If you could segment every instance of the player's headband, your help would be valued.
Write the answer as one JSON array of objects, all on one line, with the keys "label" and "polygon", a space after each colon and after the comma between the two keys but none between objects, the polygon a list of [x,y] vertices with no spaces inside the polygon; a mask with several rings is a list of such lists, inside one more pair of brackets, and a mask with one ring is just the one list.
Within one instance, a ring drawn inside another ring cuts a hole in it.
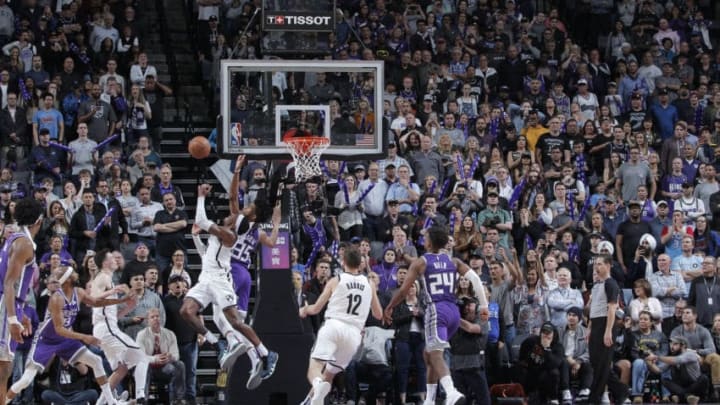
[{"label": "player's headband", "polygon": [[72,267],[68,266],[66,270],[62,276],[60,277],[59,282],[61,285],[72,275],[73,271],[74,271]]}]

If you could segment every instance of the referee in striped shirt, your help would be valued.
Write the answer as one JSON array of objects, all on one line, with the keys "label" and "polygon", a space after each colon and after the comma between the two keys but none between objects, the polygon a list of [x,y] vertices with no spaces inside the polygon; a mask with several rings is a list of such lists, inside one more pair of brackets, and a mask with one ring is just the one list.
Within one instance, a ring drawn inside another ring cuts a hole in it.
[{"label": "referee in striped shirt", "polygon": [[594,371],[589,403],[600,404],[606,385],[613,396],[615,404],[622,404],[628,395],[628,387],[622,383],[612,369],[613,349],[613,327],[620,294],[620,289],[616,281],[610,277],[610,273],[612,265],[612,256],[605,254],[601,254],[596,257],[594,264],[594,282],[590,299],[590,331],[589,346],[590,362]]}]

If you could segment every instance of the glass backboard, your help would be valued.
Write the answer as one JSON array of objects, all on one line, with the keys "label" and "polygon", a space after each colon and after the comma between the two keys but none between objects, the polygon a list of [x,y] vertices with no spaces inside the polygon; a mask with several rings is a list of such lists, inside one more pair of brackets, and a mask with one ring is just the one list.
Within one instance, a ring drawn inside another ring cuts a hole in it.
[{"label": "glass backboard", "polygon": [[323,136],[330,139],[330,146],[323,156],[333,160],[351,157],[355,159],[377,159],[384,155],[386,143],[382,136],[383,86],[383,63],[379,61],[276,60],[226,60],[221,63],[221,116],[218,122],[218,150],[221,154],[233,156],[241,153],[266,159],[289,159],[282,137],[290,130],[299,129],[316,136]]}]

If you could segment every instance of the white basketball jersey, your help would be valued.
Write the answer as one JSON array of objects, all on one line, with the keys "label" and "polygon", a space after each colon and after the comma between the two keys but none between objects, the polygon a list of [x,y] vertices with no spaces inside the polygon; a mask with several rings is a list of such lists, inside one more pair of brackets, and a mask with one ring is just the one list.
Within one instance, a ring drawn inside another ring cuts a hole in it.
[{"label": "white basketball jersey", "polygon": [[363,329],[371,308],[372,293],[372,289],[366,276],[362,274],[355,275],[343,272],[339,276],[339,282],[329,300],[325,314],[325,318],[339,320],[349,324],[361,330]]},{"label": "white basketball jersey", "polygon": [[230,261],[233,247],[225,247],[220,239],[213,235],[209,237],[207,249],[202,258],[202,270],[200,276],[200,280],[211,278],[212,279],[228,279],[230,270]]},{"label": "white basketball jersey", "polygon": [[[93,325],[107,322],[108,327],[118,327],[117,313],[117,309],[118,305],[118,304],[101,307],[92,307],[92,321]],[[119,298],[118,294],[116,293],[105,298],[109,299],[115,299]],[[111,283],[111,288],[115,288],[115,285]]]}]

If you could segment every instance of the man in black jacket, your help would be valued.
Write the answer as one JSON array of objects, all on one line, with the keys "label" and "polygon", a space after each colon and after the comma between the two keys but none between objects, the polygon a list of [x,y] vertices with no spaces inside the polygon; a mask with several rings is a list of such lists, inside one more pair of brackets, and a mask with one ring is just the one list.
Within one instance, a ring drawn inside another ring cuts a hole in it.
[{"label": "man in black jacket", "polygon": [[551,322],[545,322],[541,328],[539,336],[532,335],[525,339],[521,345],[518,362],[518,370],[525,392],[532,397],[534,392],[540,403],[558,404],[559,394],[560,370],[564,357],[564,351],[554,327]]},{"label": "man in black jacket", "polygon": [[6,167],[6,163],[10,162],[17,163],[24,162],[27,155],[27,149],[30,144],[28,137],[28,127],[25,109],[18,105],[18,97],[17,93],[9,91],[7,95],[7,106],[0,111],[0,144],[1,148],[0,155],[0,163],[2,167]]},{"label": "man in black jacket", "polygon": [[477,311],[477,302],[473,299],[464,298],[461,310],[462,316],[460,323],[460,328],[451,339],[452,369],[452,377],[460,391],[468,397],[471,390],[478,403],[490,403],[490,398],[485,368],[485,361],[483,348],[487,345],[487,322],[482,323]]},{"label": "man in black jacket", "polygon": [[[70,236],[72,241],[71,252],[75,261],[81,263],[87,250],[98,250],[110,248],[112,232],[110,227],[111,219],[104,220],[106,212],[104,205],[95,202],[95,196],[91,189],[84,189],[82,196],[83,206],[73,215],[70,225]],[[104,225],[100,226],[98,231],[94,231],[101,221],[105,221]]]},{"label": "man in black jacket", "polygon": [[195,403],[196,395],[196,377],[197,367],[198,345],[197,335],[189,324],[180,314],[180,310],[188,288],[187,282],[182,275],[172,275],[168,282],[168,294],[164,297],[163,302],[167,318],[166,323],[166,328],[176,333],[179,352],[181,361],[185,364],[185,398],[188,403]]},{"label": "man in black jacket", "polygon": [[100,204],[105,208],[106,212],[113,210],[110,216],[110,224],[108,224],[111,230],[111,234],[109,238],[110,245],[113,250],[119,249],[121,241],[125,246],[129,241],[128,228],[128,224],[119,201],[110,192],[110,186],[107,180],[101,179],[97,181],[96,192],[96,204]]}]

